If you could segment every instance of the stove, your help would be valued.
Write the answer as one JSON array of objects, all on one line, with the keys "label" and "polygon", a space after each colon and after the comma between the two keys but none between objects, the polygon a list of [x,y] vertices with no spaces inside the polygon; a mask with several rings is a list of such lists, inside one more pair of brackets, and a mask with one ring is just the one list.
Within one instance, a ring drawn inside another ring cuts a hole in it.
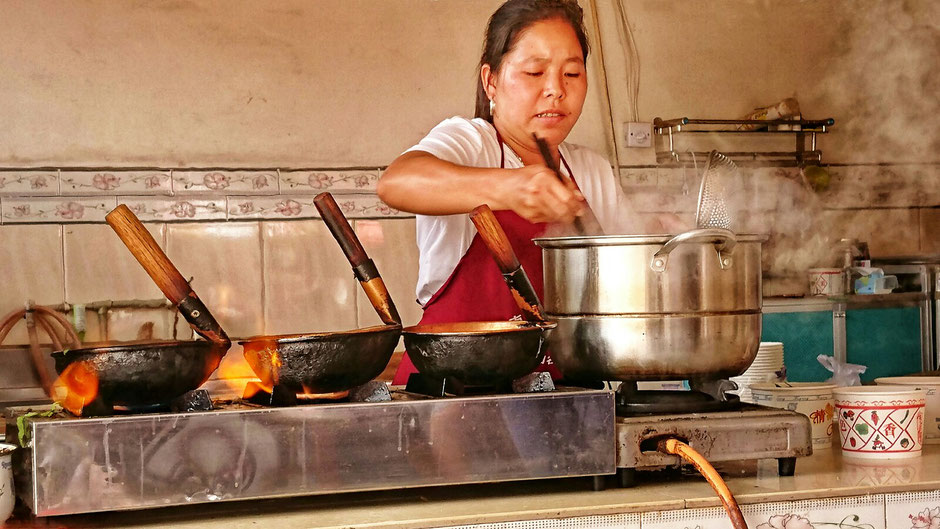
[{"label": "stove", "polygon": [[726,381],[695,384],[692,392],[636,391],[635,383],[622,383],[617,392],[554,385],[543,376],[533,376],[501,388],[469,388],[454,381],[414,378],[404,390],[389,391],[385,383],[373,382],[352,390],[341,401],[303,398],[275,389],[238,400],[214,400],[201,390],[161,408],[103,410],[90,405],[84,418],[48,407],[7,408],[7,439],[23,436],[25,449],[15,452],[14,468],[17,493],[36,516],[44,516],[280,497],[474,483],[591,476],[596,490],[605,487],[608,475],[618,474],[621,486],[633,486],[637,472],[684,464],[677,457],[657,452],[654,445],[664,437],[678,437],[712,461],[778,458],[781,475],[793,475],[796,458],[812,454],[809,419],[798,413],[744,404],[725,392]]},{"label": "stove", "polygon": [[[796,458],[812,455],[811,424],[808,417],[796,412],[743,403],[726,391],[734,388],[727,380],[693,383],[690,391],[637,391],[635,383],[622,383],[616,394],[617,471],[620,487],[635,486],[637,470],[654,470],[683,464],[679,457],[657,451],[657,441],[670,437],[678,438],[700,453],[712,463],[777,458],[779,475],[791,476],[795,473]],[[682,409],[691,411],[677,412],[670,410]]]},{"label": "stove", "polygon": [[[142,414],[120,409],[116,415],[79,417],[66,412],[53,412],[51,407],[7,408],[7,439],[23,435],[26,448],[16,452],[14,465],[17,493],[36,516],[47,516],[240,500],[413,487],[615,474],[614,394],[609,391],[559,387],[553,391],[433,397],[407,391],[387,391],[383,383],[370,383],[371,388],[351,390],[364,401],[298,403],[292,406],[271,406],[278,395],[262,395],[251,400],[213,401],[209,410],[186,406]],[[25,426],[18,432],[17,419]]]}]

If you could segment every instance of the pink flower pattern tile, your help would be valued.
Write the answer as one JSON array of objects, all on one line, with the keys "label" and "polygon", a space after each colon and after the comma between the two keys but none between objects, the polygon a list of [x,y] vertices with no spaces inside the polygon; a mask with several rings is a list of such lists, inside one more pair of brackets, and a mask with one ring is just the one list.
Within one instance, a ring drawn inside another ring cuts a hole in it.
[{"label": "pink flower pattern tile", "polygon": [[213,198],[189,197],[166,198],[152,197],[118,197],[118,203],[123,203],[143,221],[159,221],[172,222],[202,220],[226,220],[225,197]]},{"label": "pink flower pattern tile", "polygon": [[334,192],[339,191],[374,192],[379,176],[377,170],[372,169],[366,170],[345,170],[341,171],[319,170],[280,171],[281,193],[318,193],[324,191]]},{"label": "pink flower pattern tile", "polygon": [[59,188],[58,171],[52,170],[50,171],[26,171],[0,172],[0,195],[5,196],[46,196],[58,194]]},{"label": "pink flower pattern tile", "polygon": [[257,195],[278,193],[278,174],[276,170],[266,171],[236,171],[213,170],[209,171],[172,171],[173,188],[174,194],[214,194],[218,195],[241,194],[250,194]]},{"label": "pink flower pattern tile", "polygon": [[77,195],[120,194],[167,195],[172,194],[170,171],[135,171],[103,170],[101,171],[62,171],[60,175],[61,191],[63,195]]},{"label": "pink flower pattern tile", "polygon": [[[319,218],[319,214],[314,204],[314,195],[280,195],[275,197],[239,196],[227,196],[227,211],[229,219],[272,219],[283,220],[313,218]],[[333,196],[343,213],[349,218],[383,218],[412,217],[413,215],[400,212],[386,205],[376,195],[361,195],[337,194]]]},{"label": "pink flower pattern tile", "polygon": [[45,198],[4,198],[0,208],[0,215],[4,224],[9,223],[33,223],[37,222],[58,223],[83,222],[103,222],[105,215],[116,206],[115,197],[47,197]]}]

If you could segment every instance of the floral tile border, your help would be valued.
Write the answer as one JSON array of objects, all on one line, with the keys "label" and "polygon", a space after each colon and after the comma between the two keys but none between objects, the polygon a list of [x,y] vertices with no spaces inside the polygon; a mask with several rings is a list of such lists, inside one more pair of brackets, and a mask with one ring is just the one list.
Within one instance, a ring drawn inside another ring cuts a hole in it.
[{"label": "floral tile border", "polygon": [[[319,218],[320,216],[314,204],[315,195],[282,195],[275,197],[227,197],[228,220],[267,219],[288,220],[292,219]],[[377,196],[368,194],[337,194],[333,196],[344,214],[352,219],[391,218],[406,218],[414,215],[397,211],[383,203]]]},{"label": "floral tile border", "polygon": [[940,527],[940,491],[925,491],[891,494],[885,494],[885,508],[886,526],[890,528],[898,528],[925,529]]},{"label": "floral tile border", "polygon": [[233,220],[264,219],[276,219],[280,220],[293,219],[303,219],[318,218],[319,214],[313,201],[315,195],[281,195],[277,196],[233,196],[227,197],[227,218]]},{"label": "floral tile border", "polygon": [[100,222],[104,222],[105,215],[116,207],[116,199],[111,197],[36,197],[34,198],[4,198],[0,204],[0,217],[4,224],[42,222],[47,223]]},{"label": "floral tile border", "polygon": [[216,170],[182,171],[173,170],[172,174],[173,184],[173,190],[175,194],[255,194],[277,194],[279,190],[279,179],[277,170],[261,171],[248,170],[242,171]]},{"label": "floral tile border", "polygon": [[57,169],[48,171],[0,171],[0,195],[5,196],[15,195],[52,196],[59,194],[59,179]]},{"label": "floral tile border", "polygon": [[[885,529],[885,497],[881,495],[753,504],[740,506],[749,528],[758,529],[781,529],[790,528],[807,529],[828,527],[850,529]],[[642,513],[641,524],[642,529],[725,529],[730,526],[726,511],[720,507],[707,507]]]},{"label": "floral tile border", "polygon": [[170,171],[128,171],[103,170],[99,171],[60,171],[60,187],[62,195],[114,194],[115,195],[131,193],[136,194],[173,195],[171,175]]},{"label": "floral tile border", "polygon": [[198,220],[226,220],[225,197],[180,197],[172,198],[150,197],[118,197],[116,202],[125,204],[143,221],[183,222]]},{"label": "floral tile border", "polygon": [[324,191],[341,191],[374,192],[379,178],[379,169],[365,169],[361,170],[314,170],[280,171],[280,190],[282,194],[295,193],[318,193]]},{"label": "floral tile border", "polygon": [[580,527],[596,529],[641,529],[640,516],[634,512],[627,514],[599,515],[573,517],[518,521],[486,523],[480,524],[449,526],[443,527],[440,529],[564,529],[572,527]]}]

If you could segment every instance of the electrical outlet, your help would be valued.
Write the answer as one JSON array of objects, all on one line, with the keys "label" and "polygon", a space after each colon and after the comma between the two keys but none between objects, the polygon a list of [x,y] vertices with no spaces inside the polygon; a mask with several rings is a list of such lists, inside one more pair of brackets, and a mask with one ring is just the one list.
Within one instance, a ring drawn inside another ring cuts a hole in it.
[{"label": "electrical outlet", "polygon": [[641,148],[652,146],[652,125],[648,122],[627,122],[625,125],[625,134],[627,146]]}]

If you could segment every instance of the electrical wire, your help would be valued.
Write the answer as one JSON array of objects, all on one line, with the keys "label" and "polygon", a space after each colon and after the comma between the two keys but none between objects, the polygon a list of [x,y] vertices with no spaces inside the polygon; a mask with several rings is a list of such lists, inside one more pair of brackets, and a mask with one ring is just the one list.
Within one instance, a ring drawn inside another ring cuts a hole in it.
[{"label": "electrical wire", "polygon": [[626,51],[626,65],[628,92],[631,98],[632,113],[633,121],[639,121],[638,103],[640,74],[640,60],[633,31],[630,25],[626,9],[622,0],[616,0],[618,28],[620,29],[619,35]]}]

